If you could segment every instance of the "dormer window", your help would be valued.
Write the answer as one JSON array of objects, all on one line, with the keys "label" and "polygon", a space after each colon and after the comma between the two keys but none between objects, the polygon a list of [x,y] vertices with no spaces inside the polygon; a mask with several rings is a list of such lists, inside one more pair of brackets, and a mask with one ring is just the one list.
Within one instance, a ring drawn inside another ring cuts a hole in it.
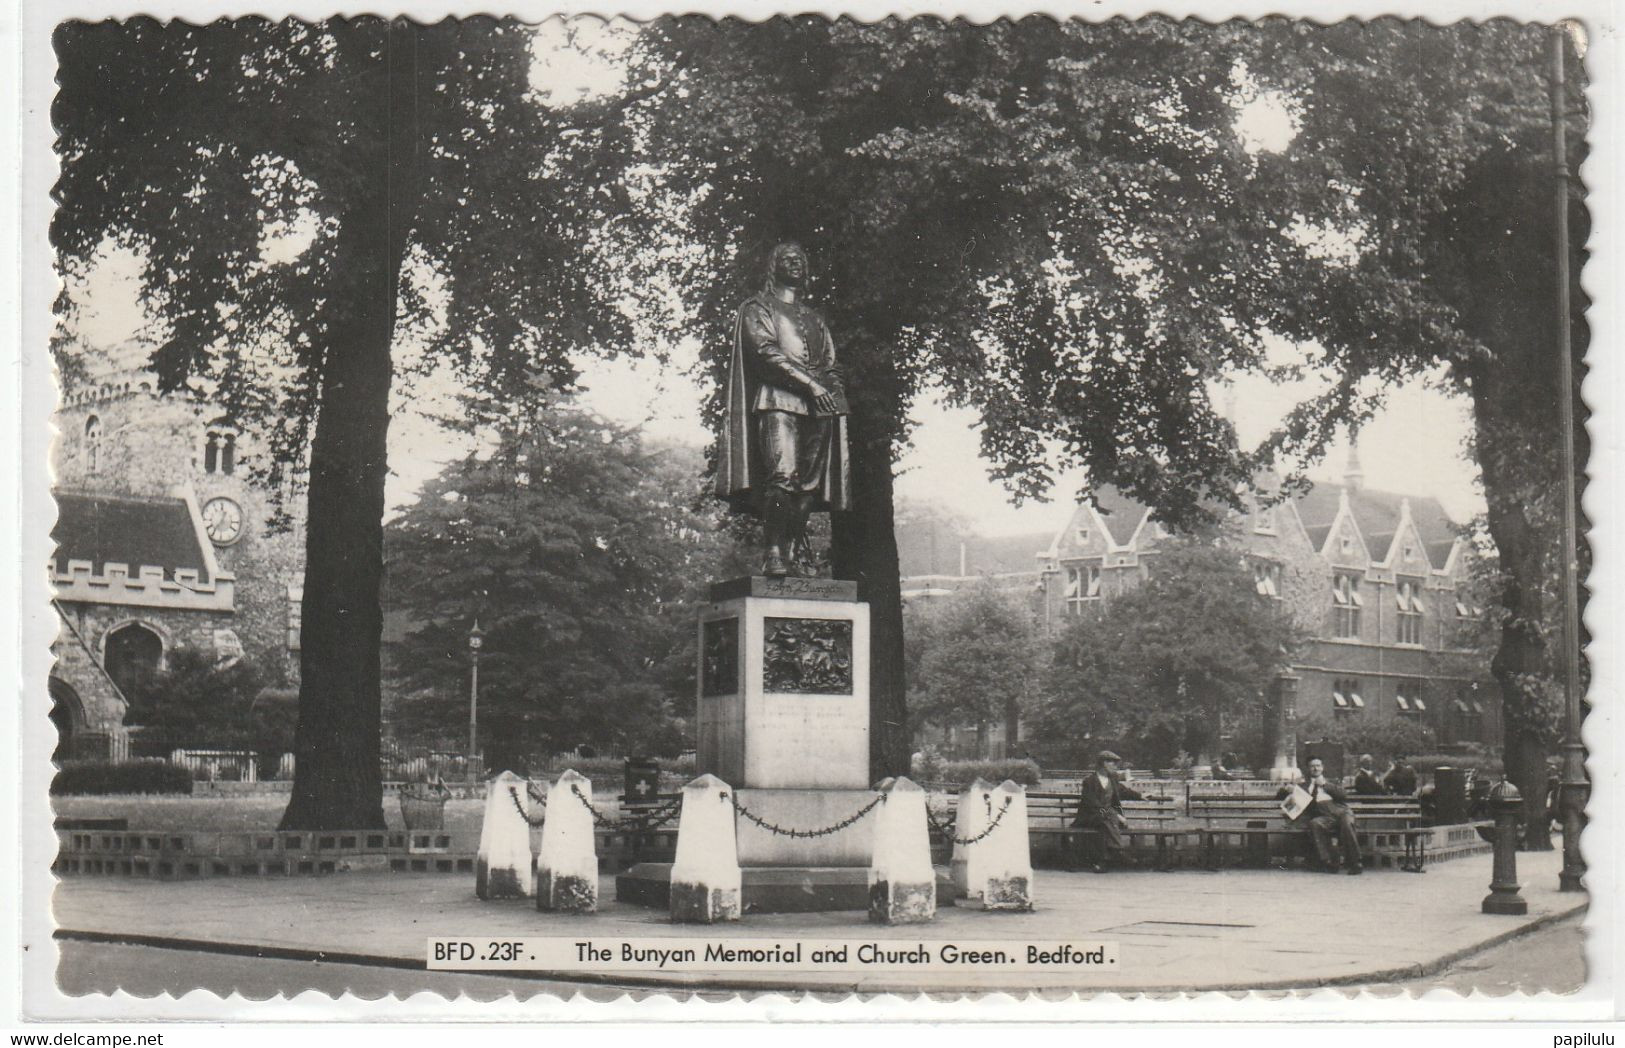
[{"label": "dormer window", "polygon": [[1086,525],[1080,525],[1075,530],[1075,539],[1078,544],[1085,545],[1090,541],[1090,528]]},{"label": "dormer window", "polygon": [[1255,533],[1260,534],[1272,535],[1276,532],[1273,507],[1261,503],[1255,507],[1253,518],[1253,529]]},{"label": "dormer window", "polygon": [[1342,553],[1347,554],[1352,554],[1354,549],[1354,544],[1351,536],[1346,534],[1341,537],[1340,548]]},{"label": "dormer window", "polygon": [[94,474],[100,471],[101,459],[102,424],[97,416],[93,415],[86,420],[84,434],[84,446],[86,469],[87,473]]}]

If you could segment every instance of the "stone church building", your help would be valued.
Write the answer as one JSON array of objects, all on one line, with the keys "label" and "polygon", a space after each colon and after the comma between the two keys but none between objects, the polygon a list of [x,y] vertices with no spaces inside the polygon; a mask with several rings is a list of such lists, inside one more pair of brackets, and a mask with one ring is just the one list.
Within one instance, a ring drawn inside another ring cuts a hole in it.
[{"label": "stone church building", "polygon": [[288,496],[280,507],[288,519],[278,523],[271,493],[251,476],[257,442],[207,403],[183,394],[161,394],[147,364],[150,346],[132,342],[108,351],[76,346],[77,366],[63,374],[52,459],[57,518],[52,534],[56,547],[49,569],[59,626],[49,687],[60,757],[125,757],[130,753],[129,692],[143,677],[163,668],[172,652],[188,647],[222,660],[250,658],[273,687],[296,683],[304,541],[303,498]]}]

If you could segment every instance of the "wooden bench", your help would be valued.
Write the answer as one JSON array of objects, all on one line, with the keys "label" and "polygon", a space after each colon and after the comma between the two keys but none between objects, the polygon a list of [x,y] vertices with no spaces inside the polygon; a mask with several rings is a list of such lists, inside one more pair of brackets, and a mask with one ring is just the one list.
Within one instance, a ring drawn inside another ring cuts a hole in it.
[{"label": "wooden bench", "polygon": [[[1123,801],[1123,814],[1127,825],[1121,832],[1131,852],[1140,847],[1142,841],[1150,841],[1154,851],[1153,868],[1160,872],[1173,869],[1176,846],[1182,839],[1198,837],[1200,830],[1184,819],[1178,799],[1166,795]],[[1080,798],[1074,793],[1028,793],[1029,832],[1031,837],[1043,842],[1055,841],[1058,845],[1064,865],[1076,865],[1085,846],[1099,838],[1099,830],[1073,826]]]},{"label": "wooden bench", "polygon": [[[1223,795],[1203,796],[1193,791],[1188,800],[1190,817],[1203,827],[1204,864],[1210,869],[1218,869],[1224,848],[1232,841],[1239,841],[1246,856],[1255,864],[1267,865],[1272,856],[1271,839],[1284,838],[1302,843],[1308,835],[1307,819],[1296,823],[1286,820],[1275,797]],[[1422,872],[1426,862],[1426,842],[1431,830],[1424,825],[1419,803],[1406,798],[1354,796],[1349,800],[1362,853],[1385,864],[1394,863],[1408,872]]]},{"label": "wooden bench", "polygon": [[666,817],[671,805],[680,804],[682,793],[674,792],[635,797],[619,795],[621,819],[641,819],[645,825],[612,830],[601,826],[594,830],[603,846],[601,854],[614,854],[626,866],[648,861],[671,862],[675,858],[678,823],[676,814]]},{"label": "wooden bench", "polygon": [[[1056,854],[1063,865],[1076,864],[1081,843],[1098,835],[1097,831],[1072,826],[1078,804],[1078,794],[1028,792],[1026,796],[1029,835],[1034,851]],[[1172,869],[1173,850],[1169,845],[1182,837],[1196,837],[1200,830],[1182,819],[1178,800],[1170,797],[1154,797],[1139,801],[1124,801],[1124,815],[1129,824],[1123,834],[1132,848],[1145,839],[1153,843],[1155,869],[1162,870]],[[946,812],[936,818],[932,835],[937,845],[948,845],[952,830],[958,793],[950,793],[947,799]]]}]

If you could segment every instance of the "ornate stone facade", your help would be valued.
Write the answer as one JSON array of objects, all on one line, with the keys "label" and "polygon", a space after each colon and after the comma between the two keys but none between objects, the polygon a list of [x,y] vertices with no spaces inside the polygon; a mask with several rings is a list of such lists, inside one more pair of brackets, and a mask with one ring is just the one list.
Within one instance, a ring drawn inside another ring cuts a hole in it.
[{"label": "ornate stone facade", "polygon": [[278,527],[273,493],[254,477],[261,446],[254,436],[231,425],[209,403],[180,394],[161,394],[145,364],[150,347],[133,342],[109,351],[80,346],[75,349],[78,366],[64,381],[52,459],[58,500],[57,555],[49,565],[62,629],[55,644],[51,690],[59,732],[88,736],[58,751],[99,755],[104,744],[120,755],[127,703],[117,683],[120,658],[165,660],[170,652],[183,647],[253,660],[271,685],[288,686],[298,675],[297,629],[304,546],[302,491],[289,490],[280,505],[288,519]]}]

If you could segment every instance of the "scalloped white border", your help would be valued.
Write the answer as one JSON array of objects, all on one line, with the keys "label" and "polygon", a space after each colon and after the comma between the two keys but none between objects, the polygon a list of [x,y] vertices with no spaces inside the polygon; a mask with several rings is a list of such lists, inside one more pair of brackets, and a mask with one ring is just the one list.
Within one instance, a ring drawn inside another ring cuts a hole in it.
[{"label": "scalloped white border", "polygon": [[[19,436],[17,468],[0,470],[0,505],[16,508],[0,518],[0,544],[17,553],[18,605],[0,604],[0,666],[17,666],[18,702],[11,731],[0,730],[0,767],[18,768],[16,804],[0,804],[0,839],[23,842],[0,873],[20,907],[14,919],[0,924],[0,1025],[10,1026],[29,1016],[98,1020],[468,1021],[549,1020],[754,1022],[771,1021],[1192,1021],[1593,1020],[1620,1017],[1619,834],[1614,817],[1618,784],[1619,602],[1619,307],[1620,12],[1616,0],[1533,0],[1509,6],[1464,0],[1428,0],[1399,7],[1373,2],[1120,3],[1100,0],[1026,7],[971,0],[950,4],[849,2],[805,8],[746,2],[696,3],[680,11],[757,19],[792,10],[872,19],[889,15],[962,15],[976,21],[1029,13],[1094,19],[1155,13],[1218,20],[1279,14],[1321,20],[1421,15],[1437,22],[1505,16],[1533,22],[1575,17],[1588,31],[1594,149],[1581,174],[1589,188],[1592,255],[1584,274],[1592,333],[1585,397],[1591,408],[1591,480],[1585,503],[1595,558],[1587,623],[1593,635],[1593,712],[1586,727],[1594,786],[1585,841],[1592,901],[1587,921],[1588,983],[1579,994],[1466,998],[1440,990],[1418,999],[1327,990],[1287,994],[1195,994],[1153,1001],[1103,993],[1087,1001],[1016,1000],[1004,994],[950,1004],[890,997],[833,1002],[772,996],[723,1002],[678,1002],[663,996],[607,1003],[539,997],[525,1003],[448,1001],[434,994],[372,1002],[307,993],[292,1001],[253,1002],[196,991],[180,999],[67,998],[54,988],[56,954],[49,911],[52,880],[41,858],[53,845],[47,796],[50,742],[41,682],[48,670],[52,623],[44,572],[53,512],[45,469],[55,389],[46,350],[54,286],[46,233],[55,171],[49,115],[54,66],[50,28],[64,17],[96,19],[144,14],[202,22],[242,14],[320,18],[336,13],[331,3],[252,4],[186,0],[144,4],[101,0],[11,0],[0,23],[19,106],[0,109],[0,138],[17,147],[18,160],[0,170],[7,207],[0,215],[0,249],[7,272],[18,275],[4,284],[8,381],[0,381],[0,414]],[[559,13],[653,17],[675,9],[652,0],[624,0],[613,8],[562,0],[552,6],[523,1],[492,8],[463,3],[344,6],[340,13],[390,12],[432,21],[447,15],[512,14],[536,21]],[[994,1036],[1065,1037],[1060,1030],[1025,1030]],[[630,1037],[657,1036],[655,1031],[623,1031]]]}]

